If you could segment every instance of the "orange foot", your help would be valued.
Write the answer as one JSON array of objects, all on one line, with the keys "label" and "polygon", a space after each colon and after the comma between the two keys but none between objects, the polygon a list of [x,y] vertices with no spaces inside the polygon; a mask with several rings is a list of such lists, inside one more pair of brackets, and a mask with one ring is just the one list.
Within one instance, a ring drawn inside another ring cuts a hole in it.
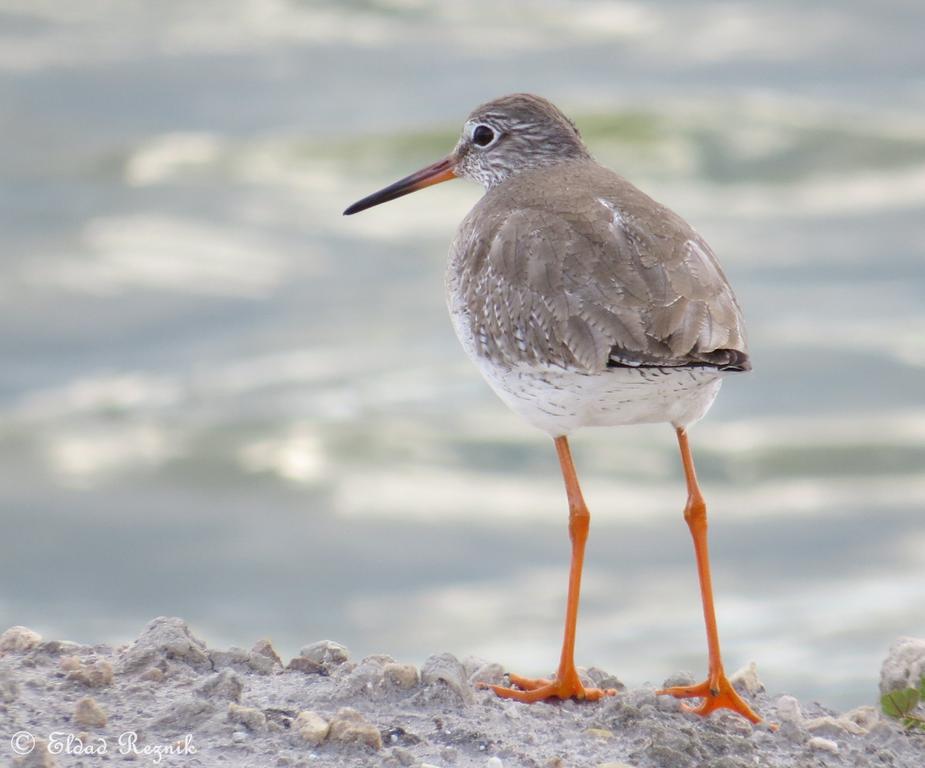
[{"label": "orange foot", "polygon": [[554,698],[563,699],[573,698],[579,700],[596,701],[606,696],[616,695],[616,689],[587,688],[583,686],[577,674],[567,675],[561,680],[557,679],[531,679],[512,674],[508,675],[510,682],[518,688],[483,684],[479,687],[488,687],[499,697],[514,699],[521,702],[528,703]]},{"label": "orange foot", "polygon": [[685,711],[705,716],[718,709],[729,709],[741,715],[753,723],[761,722],[761,718],[754,712],[735,690],[724,674],[721,673],[697,685],[673,687],[657,691],[657,695],[669,695],[679,698],[699,698],[703,700],[699,706],[694,707],[684,706]]}]

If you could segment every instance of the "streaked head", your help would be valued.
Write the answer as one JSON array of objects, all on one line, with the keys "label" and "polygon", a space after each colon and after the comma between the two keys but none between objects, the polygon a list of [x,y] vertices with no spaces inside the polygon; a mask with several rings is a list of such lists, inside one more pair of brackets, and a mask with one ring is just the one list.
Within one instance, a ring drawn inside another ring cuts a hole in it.
[{"label": "streaked head", "polygon": [[589,157],[575,125],[548,100],[529,94],[514,94],[491,101],[476,108],[466,120],[458,143],[449,156],[353,204],[344,213],[349,215],[431,185],[461,176],[476,181],[489,189],[520,171],[555,165],[565,161]]},{"label": "streaked head", "polygon": [[453,153],[456,174],[474,180],[490,188],[522,170],[554,165],[569,159],[588,157],[588,153],[574,124],[552,103],[540,97],[528,94],[513,94],[481,105],[470,114],[463,127],[462,135]]}]

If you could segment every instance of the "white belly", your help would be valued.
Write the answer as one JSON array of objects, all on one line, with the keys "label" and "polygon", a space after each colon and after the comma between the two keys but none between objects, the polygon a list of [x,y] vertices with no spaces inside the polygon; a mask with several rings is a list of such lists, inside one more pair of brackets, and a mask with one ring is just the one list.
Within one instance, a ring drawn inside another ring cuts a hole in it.
[{"label": "white belly", "polygon": [[487,381],[506,404],[534,426],[554,436],[566,435],[583,426],[609,426],[659,422],[668,422],[676,426],[687,426],[702,418],[714,401],[722,382],[721,374],[711,369],[632,368],[612,368],[600,373],[590,374],[550,367],[516,366],[510,369],[497,368],[482,360],[476,360]]},{"label": "white belly", "polygon": [[723,374],[711,368],[610,368],[598,373],[585,373],[556,366],[541,366],[522,364],[500,366],[478,354],[464,309],[454,300],[458,298],[451,292],[449,298],[450,316],[461,344],[493,389],[508,406],[531,424],[555,437],[569,434],[582,426],[608,426],[668,422],[675,426],[688,426],[701,419],[710,408],[721,386]]}]

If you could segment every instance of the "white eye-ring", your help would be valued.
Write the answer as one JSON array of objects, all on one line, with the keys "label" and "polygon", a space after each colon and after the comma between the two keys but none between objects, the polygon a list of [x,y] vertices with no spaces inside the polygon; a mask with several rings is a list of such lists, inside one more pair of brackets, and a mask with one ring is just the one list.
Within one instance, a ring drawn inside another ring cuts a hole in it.
[{"label": "white eye-ring", "polygon": [[475,146],[484,149],[496,142],[500,134],[495,129],[488,125],[483,123],[477,124],[467,124],[467,131],[470,140]]}]

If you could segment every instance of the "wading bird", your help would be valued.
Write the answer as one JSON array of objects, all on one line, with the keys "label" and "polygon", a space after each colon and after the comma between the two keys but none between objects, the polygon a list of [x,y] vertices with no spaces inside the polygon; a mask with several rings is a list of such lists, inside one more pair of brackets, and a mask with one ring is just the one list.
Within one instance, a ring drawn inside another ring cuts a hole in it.
[{"label": "wading bird", "polygon": [[529,703],[550,698],[596,700],[615,692],[583,686],[575,667],[574,650],[582,566],[590,518],[571,457],[568,436],[581,427],[666,422],[675,428],[688,490],[684,516],[693,538],[708,642],[709,672],[703,684],[667,688],[659,693],[702,700],[692,711],[705,715],[719,708],[732,709],[755,723],[760,719],[731,686],[723,667],[715,617],[708,552],[706,506],[697,482],[686,429],[703,417],[715,399],[724,375],[750,370],[741,309],[711,248],[683,219],[592,159],[574,124],[547,99],[517,93],[483,104],[470,114],[451,155],[355,203],[344,212],[346,216],[438,183],[462,176],[482,184],[487,191],[462,222],[450,251],[446,285],[449,312],[459,340],[492,388],[509,407],[553,438],[566,487],[572,550],[563,647],[557,675],[550,680],[509,675],[511,687],[491,686],[497,695]]}]

